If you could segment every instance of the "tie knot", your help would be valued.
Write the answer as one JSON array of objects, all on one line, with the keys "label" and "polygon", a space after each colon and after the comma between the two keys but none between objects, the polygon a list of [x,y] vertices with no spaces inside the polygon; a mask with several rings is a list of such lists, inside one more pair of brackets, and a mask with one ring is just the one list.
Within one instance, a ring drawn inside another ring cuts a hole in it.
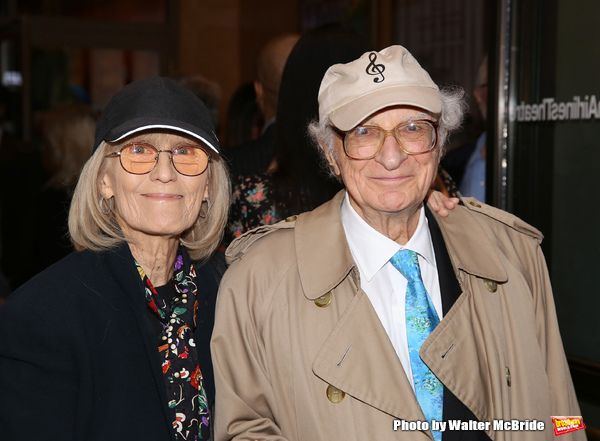
[{"label": "tie knot", "polygon": [[408,280],[411,281],[417,280],[421,278],[420,267],[418,262],[418,258],[417,253],[411,250],[401,249],[389,260],[395,268]]}]

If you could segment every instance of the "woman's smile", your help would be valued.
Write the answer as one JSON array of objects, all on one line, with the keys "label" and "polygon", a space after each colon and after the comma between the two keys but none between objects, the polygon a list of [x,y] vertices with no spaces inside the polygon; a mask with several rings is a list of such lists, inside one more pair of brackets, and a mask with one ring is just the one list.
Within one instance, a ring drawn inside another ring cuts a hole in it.
[{"label": "woman's smile", "polygon": [[174,194],[156,193],[145,193],[141,195],[143,196],[151,199],[164,200],[172,200],[179,199],[183,198],[183,195]]}]

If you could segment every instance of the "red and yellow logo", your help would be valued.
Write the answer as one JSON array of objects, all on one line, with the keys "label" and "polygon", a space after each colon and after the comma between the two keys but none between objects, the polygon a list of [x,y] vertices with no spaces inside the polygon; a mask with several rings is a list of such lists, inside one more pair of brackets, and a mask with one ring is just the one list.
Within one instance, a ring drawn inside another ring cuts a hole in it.
[{"label": "red and yellow logo", "polygon": [[552,421],[554,425],[554,432],[555,436],[561,435],[583,429],[586,427],[583,421],[581,416],[552,416]]}]

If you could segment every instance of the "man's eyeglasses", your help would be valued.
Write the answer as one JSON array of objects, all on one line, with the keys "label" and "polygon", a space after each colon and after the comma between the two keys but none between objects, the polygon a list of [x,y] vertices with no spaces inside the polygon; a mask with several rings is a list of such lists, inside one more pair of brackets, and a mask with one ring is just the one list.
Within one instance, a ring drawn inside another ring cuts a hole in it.
[{"label": "man's eyeglasses", "polygon": [[138,175],[146,174],[152,171],[156,165],[161,152],[169,153],[171,162],[178,173],[187,176],[196,176],[202,174],[207,168],[210,161],[210,156],[202,147],[194,145],[181,145],[176,147],[172,150],[159,150],[151,144],[140,142],[132,142],[122,147],[120,151],[111,153],[105,156],[106,158],[113,157],[119,157],[121,165],[126,172]]},{"label": "man's eyeglasses", "polygon": [[389,135],[393,135],[402,150],[409,155],[417,155],[427,153],[435,148],[437,140],[437,121],[425,120],[414,120],[402,123],[391,130],[385,130],[380,127],[373,125],[368,125],[358,126],[348,131],[342,131],[332,126],[333,131],[341,137],[345,154],[351,159],[358,160],[367,160],[376,157],[380,152],[386,137]]}]

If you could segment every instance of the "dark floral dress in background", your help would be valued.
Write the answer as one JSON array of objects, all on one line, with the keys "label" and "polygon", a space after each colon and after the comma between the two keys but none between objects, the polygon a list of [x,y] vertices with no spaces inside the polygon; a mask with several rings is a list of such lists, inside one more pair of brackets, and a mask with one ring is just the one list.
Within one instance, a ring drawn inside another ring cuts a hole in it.
[{"label": "dark floral dress in background", "polygon": [[272,193],[272,182],[269,172],[248,176],[239,176],[233,183],[232,200],[228,224],[225,233],[224,241],[226,245],[245,232],[262,225],[266,225],[273,224],[287,217],[287,208],[282,204],[277,204],[273,202]]}]

